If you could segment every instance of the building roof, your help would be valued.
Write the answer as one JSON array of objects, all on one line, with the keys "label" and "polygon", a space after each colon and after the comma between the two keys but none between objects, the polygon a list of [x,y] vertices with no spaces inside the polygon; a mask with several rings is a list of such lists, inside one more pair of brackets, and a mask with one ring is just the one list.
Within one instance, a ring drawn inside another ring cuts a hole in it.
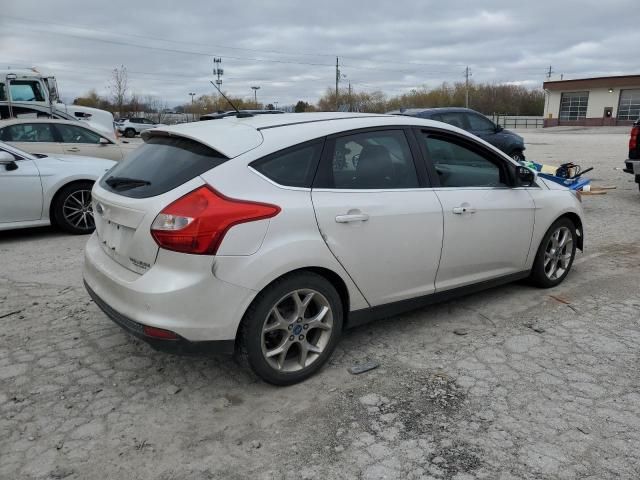
[{"label": "building roof", "polygon": [[640,75],[624,75],[622,76],[596,77],[579,79],[565,80],[560,80],[548,81],[543,83],[543,88],[547,90],[571,90],[582,89],[603,88],[626,87],[640,87]]}]

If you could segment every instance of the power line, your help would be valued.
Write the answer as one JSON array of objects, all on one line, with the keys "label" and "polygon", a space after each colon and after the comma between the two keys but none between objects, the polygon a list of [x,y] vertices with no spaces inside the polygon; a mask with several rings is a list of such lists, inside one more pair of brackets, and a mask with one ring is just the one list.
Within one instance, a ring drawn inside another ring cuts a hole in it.
[{"label": "power line", "polygon": [[[114,32],[107,30],[90,27],[38,19],[7,15],[3,17],[28,23],[35,22],[84,30],[91,32],[101,32],[110,35],[128,36],[130,37],[188,45],[198,45],[213,48],[263,53],[292,56],[333,57],[334,53],[287,52],[278,50],[271,50],[257,49],[224,45],[208,44],[197,42],[188,42],[181,40],[169,39],[160,37],[123,32]],[[446,64],[435,62],[405,62],[394,60],[380,60],[376,59],[376,61],[382,61],[388,63],[415,66],[445,66]],[[343,58],[360,61],[366,61],[370,62],[373,59],[363,57],[342,55]],[[461,66],[465,65],[461,63],[447,65]]]}]

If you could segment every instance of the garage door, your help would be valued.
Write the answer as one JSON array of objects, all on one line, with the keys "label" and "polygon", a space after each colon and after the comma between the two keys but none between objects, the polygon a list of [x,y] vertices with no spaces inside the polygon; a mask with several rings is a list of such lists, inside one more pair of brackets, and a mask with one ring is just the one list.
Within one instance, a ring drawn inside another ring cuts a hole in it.
[{"label": "garage door", "polygon": [[620,120],[636,120],[640,118],[640,89],[628,89],[621,91],[620,99],[617,117]]},{"label": "garage door", "polygon": [[559,120],[575,120],[584,119],[586,116],[589,96],[589,92],[562,92],[559,116]]}]

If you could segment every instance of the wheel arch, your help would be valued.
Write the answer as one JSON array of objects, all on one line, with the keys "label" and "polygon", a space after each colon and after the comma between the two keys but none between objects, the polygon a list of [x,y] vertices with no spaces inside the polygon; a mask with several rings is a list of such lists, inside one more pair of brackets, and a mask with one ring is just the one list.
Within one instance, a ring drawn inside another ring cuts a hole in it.
[{"label": "wheel arch", "polygon": [[[297,273],[306,272],[312,272],[322,277],[330,283],[338,291],[343,309],[343,331],[348,323],[350,300],[348,288],[344,280],[335,272],[325,267],[309,266],[291,270],[277,277],[272,280],[259,291],[262,292],[270,287],[270,286],[286,277]],[[246,314],[257,299],[260,293],[257,294],[250,303],[243,315],[243,317],[238,326],[235,333],[236,347],[241,334],[242,328]]]},{"label": "wheel arch", "polygon": [[560,216],[556,221],[563,218],[567,218],[574,224],[576,228],[576,232],[578,236],[577,241],[577,248],[583,251],[584,234],[582,220],[579,215],[573,212],[567,212]]},{"label": "wheel arch", "polygon": [[53,227],[57,225],[55,217],[54,212],[55,205],[63,189],[71,185],[82,183],[95,183],[95,179],[87,178],[79,178],[62,184],[58,186],[49,203],[48,213],[50,222]]}]

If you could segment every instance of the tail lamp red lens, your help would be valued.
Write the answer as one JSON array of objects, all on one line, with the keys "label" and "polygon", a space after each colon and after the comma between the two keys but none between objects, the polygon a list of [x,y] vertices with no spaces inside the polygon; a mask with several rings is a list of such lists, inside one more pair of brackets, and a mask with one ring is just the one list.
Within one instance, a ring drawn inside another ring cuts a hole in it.
[{"label": "tail lamp red lens", "polygon": [[638,138],[640,135],[640,127],[633,127],[631,131],[631,136],[629,142],[629,150],[634,150],[637,148],[638,144]]},{"label": "tail lamp red lens", "polygon": [[158,339],[169,340],[174,340],[178,339],[178,335],[171,331],[159,328],[148,326],[143,326],[143,331],[146,336]]},{"label": "tail lamp red lens", "polygon": [[273,217],[280,212],[280,207],[268,204],[228,198],[208,186],[202,186],[184,196],[167,206],[155,219],[151,227],[151,233],[156,242],[161,248],[184,253],[206,255],[215,255],[227,231],[235,225]]}]

